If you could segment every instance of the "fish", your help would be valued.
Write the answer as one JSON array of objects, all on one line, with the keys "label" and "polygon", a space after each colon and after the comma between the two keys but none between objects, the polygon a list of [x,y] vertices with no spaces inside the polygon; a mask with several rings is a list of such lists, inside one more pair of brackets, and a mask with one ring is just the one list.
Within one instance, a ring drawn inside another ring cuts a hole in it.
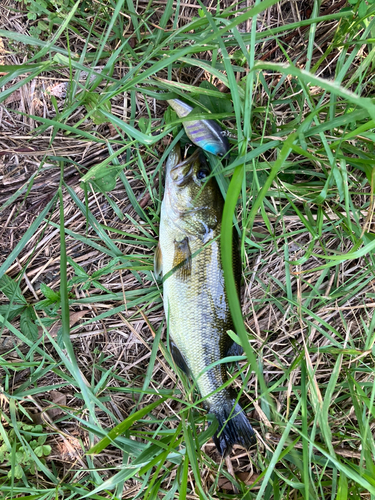
[{"label": "fish", "polygon": [[[195,120],[183,122],[184,129],[191,142],[208,152],[218,156],[224,156],[229,150],[229,142],[222,129],[214,120],[205,119],[203,120]],[[193,108],[189,105],[178,99],[166,100],[172,108],[177,114],[179,118],[183,118],[187,116],[192,112]]]},{"label": "fish", "polygon": [[[222,387],[228,379],[225,365],[221,363],[207,369],[211,365],[227,356],[240,354],[243,349],[230,338],[227,331],[234,329],[226,292],[220,250],[220,236],[222,213],[224,201],[215,179],[211,174],[202,152],[198,150],[185,160],[181,159],[181,148],[177,145],[171,151],[166,163],[166,176],[164,196],[162,203],[158,245],[155,254],[155,275],[163,278],[163,303],[169,332],[170,350],[175,364],[186,374],[191,376],[201,395],[209,412],[215,415],[219,425],[213,437],[218,450],[224,457],[229,454],[234,444],[238,444],[248,449],[256,442],[255,433],[240,405],[236,401],[236,393],[229,387]],[[241,273],[238,239],[233,248],[234,268],[238,289]]]}]

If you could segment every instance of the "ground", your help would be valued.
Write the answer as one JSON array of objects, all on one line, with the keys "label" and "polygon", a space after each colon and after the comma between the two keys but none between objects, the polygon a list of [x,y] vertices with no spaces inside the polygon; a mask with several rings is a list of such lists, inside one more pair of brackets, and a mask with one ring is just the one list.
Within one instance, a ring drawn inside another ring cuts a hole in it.
[{"label": "ground", "polygon": [[[95,2],[95,10],[84,2],[74,2],[21,3],[5,0],[0,7],[0,83],[0,307],[1,434],[7,436],[17,421],[42,426],[50,452],[38,461],[37,481],[31,480],[26,460],[22,478],[7,478],[12,463],[4,460],[0,468],[4,499],[14,494],[63,494],[149,498],[234,498],[268,498],[337,498],[369,498],[373,492],[374,417],[374,309],[373,132],[375,115],[371,107],[373,33],[371,4],[323,1],[319,10],[316,2],[281,1],[259,13],[254,31],[250,11],[254,2],[221,5],[217,14],[213,3],[138,2],[122,8],[119,2]],[[168,109],[166,98],[174,92],[190,97],[213,113],[227,131],[233,148],[229,160],[219,165],[218,183],[226,193],[235,168],[245,165],[235,216],[242,234],[242,312],[248,336],[267,385],[270,399],[266,400],[252,366],[245,357],[237,365],[228,367],[257,436],[258,448],[248,451],[238,448],[223,462],[210,439],[203,439],[210,431],[198,394],[189,392],[189,382],[176,371],[168,353],[162,299],[162,283],[154,278],[153,265],[163,188],[163,164],[172,139],[183,127]],[[96,455],[85,454],[108,431],[125,420],[122,436]],[[20,428],[10,444],[22,442],[35,431]],[[234,28],[215,38],[214,26],[220,29],[244,15]],[[41,12],[34,19],[26,17],[33,7]],[[45,25],[46,34],[31,29]],[[311,25],[311,18],[324,17]]]}]

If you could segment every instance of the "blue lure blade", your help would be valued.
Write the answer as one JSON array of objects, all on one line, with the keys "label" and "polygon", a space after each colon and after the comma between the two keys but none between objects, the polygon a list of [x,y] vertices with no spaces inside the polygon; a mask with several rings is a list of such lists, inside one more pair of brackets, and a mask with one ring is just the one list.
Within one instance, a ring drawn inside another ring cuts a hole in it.
[{"label": "blue lure blade", "polygon": [[[229,150],[229,144],[228,140],[220,126],[213,120],[195,120],[183,122],[184,129],[191,142],[206,151],[215,155],[224,156]],[[179,118],[183,118],[189,115],[193,108],[179,99],[173,99],[167,101],[177,114]]]}]

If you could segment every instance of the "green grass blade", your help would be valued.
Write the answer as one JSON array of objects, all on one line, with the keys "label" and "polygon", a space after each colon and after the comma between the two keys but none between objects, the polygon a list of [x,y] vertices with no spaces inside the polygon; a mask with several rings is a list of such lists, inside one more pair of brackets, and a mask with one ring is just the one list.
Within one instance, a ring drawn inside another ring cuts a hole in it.
[{"label": "green grass blade", "polygon": [[119,436],[122,434],[134,424],[138,420],[142,418],[162,403],[168,398],[162,398],[159,399],[141,409],[131,415],[118,425],[108,432],[107,436],[100,441],[94,446],[90,448],[87,452],[87,454],[97,454],[104,450],[108,446]]}]

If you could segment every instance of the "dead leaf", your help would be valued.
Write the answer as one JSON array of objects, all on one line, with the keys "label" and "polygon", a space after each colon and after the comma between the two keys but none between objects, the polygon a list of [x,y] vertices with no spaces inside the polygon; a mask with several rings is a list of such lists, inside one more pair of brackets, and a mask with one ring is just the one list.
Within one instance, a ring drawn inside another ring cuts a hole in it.
[{"label": "dead leaf", "polygon": [[[70,327],[74,326],[82,317],[86,315],[86,313],[91,312],[88,310],[83,310],[75,312],[74,312],[70,314]],[[61,326],[61,321],[57,321],[51,328],[49,332],[52,337],[56,337],[57,333]]]},{"label": "dead leaf", "polygon": [[58,98],[65,98],[67,93],[68,83],[69,82],[63,82],[54,85],[48,86],[45,91],[46,96],[47,95],[52,95]]},{"label": "dead leaf", "polygon": [[[235,474],[236,478],[248,486],[253,484],[259,476],[259,474],[244,472],[239,472]],[[229,491],[233,491],[234,486],[230,480],[223,476],[221,476],[218,481],[218,485],[221,489]]]},{"label": "dead leaf", "polygon": [[43,114],[43,111],[44,107],[43,103],[39,98],[35,97],[32,101],[30,109],[30,114],[32,115],[41,116],[42,118]]},{"label": "dead leaf", "polygon": [[236,476],[237,478],[247,485],[251,485],[258,479],[259,475],[259,474],[254,473],[240,472],[236,474]]},{"label": "dead leaf", "polygon": [[108,123],[108,125],[111,137],[114,137],[118,133],[116,128],[110,123]]},{"label": "dead leaf", "polygon": [[66,405],[66,394],[62,393],[58,391],[53,390],[49,392],[49,394],[51,397],[51,399],[52,403],[64,406]]},{"label": "dead leaf", "polygon": [[82,310],[72,313],[70,316],[70,327],[74,326],[82,317],[86,315],[86,313],[91,312],[88,310]]},{"label": "dead leaf", "polygon": [[231,481],[226,478],[226,477],[223,476],[219,478],[218,483],[218,487],[223,490],[229,491],[233,491],[234,486]]},{"label": "dead leaf", "polygon": [[83,453],[80,441],[72,436],[65,435],[62,442],[58,442],[55,446],[52,447],[52,453],[49,458],[58,458],[63,461],[73,461],[78,460],[82,463],[81,457]]},{"label": "dead leaf", "polygon": [[[16,91],[11,93],[5,100],[5,105],[8,105],[14,102],[20,101],[21,99],[21,94],[20,90],[16,90]],[[0,58],[0,65],[1,63],[1,56]]]},{"label": "dead leaf", "polygon": [[[57,405],[62,406],[66,406],[67,402],[66,394],[62,393],[58,391],[50,391],[49,395],[51,398],[51,402]],[[52,420],[54,420],[64,412],[59,408],[51,408],[45,411],[47,412],[47,413],[51,419]]]},{"label": "dead leaf", "polygon": [[[65,412],[59,408],[54,407],[43,409],[39,404],[38,407],[41,411],[34,413],[30,415],[34,423],[43,425],[45,422],[52,423],[59,416]],[[58,391],[50,391],[47,395],[48,399],[50,399],[52,404],[55,404],[61,406],[66,406],[67,403],[66,394],[62,393]]]}]

